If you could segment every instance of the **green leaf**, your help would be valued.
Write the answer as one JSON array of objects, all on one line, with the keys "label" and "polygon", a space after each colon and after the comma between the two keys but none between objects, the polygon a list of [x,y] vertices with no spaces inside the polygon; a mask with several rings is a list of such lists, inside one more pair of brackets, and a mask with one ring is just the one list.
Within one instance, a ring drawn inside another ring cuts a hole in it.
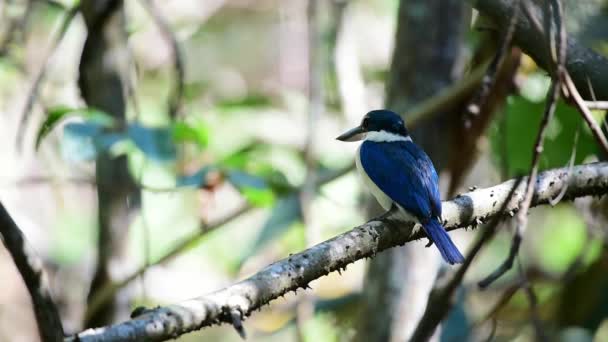
[{"label": "green leaf", "polygon": [[225,168],[241,170],[249,174],[253,174],[262,179],[268,187],[272,189],[275,194],[280,195],[286,194],[292,190],[293,186],[288,180],[284,173],[277,169],[268,159],[268,155],[271,154],[271,149],[268,145],[258,142],[254,142],[244,146],[226,157],[218,164]]},{"label": "green leaf", "polygon": [[248,188],[240,189],[241,193],[249,203],[256,207],[266,207],[270,206],[274,203],[276,198],[274,193],[270,188],[264,189]]},{"label": "green leaf", "polygon": [[149,158],[156,161],[163,162],[171,161],[175,159],[177,154],[174,142],[173,142],[171,130],[165,127],[146,127],[137,123],[133,123],[128,126],[128,136],[143,153]]},{"label": "green leaf", "polygon": [[268,107],[272,104],[271,98],[265,95],[261,94],[250,94],[240,98],[234,99],[230,99],[222,101],[217,104],[218,109],[226,111],[247,110],[258,109]]},{"label": "green leaf", "polygon": [[120,133],[110,132],[104,132],[105,125],[90,121],[79,123],[69,123],[65,125],[63,132],[61,147],[63,158],[72,162],[77,162],[90,161],[95,159],[99,153],[110,150],[115,144],[126,139],[124,135]]},{"label": "green leaf", "polygon": [[263,178],[240,171],[236,170],[228,170],[226,173],[228,179],[241,193],[247,200],[250,203],[255,206],[262,207],[270,206],[274,203],[275,199],[274,193]]},{"label": "green leaf", "polygon": [[[490,135],[493,153],[496,160],[504,162],[508,169],[508,177],[529,172],[533,148],[545,106],[544,102],[535,102],[523,96],[512,96],[508,98],[504,114],[503,123],[497,122],[490,131]],[[587,157],[598,152],[597,146],[587,126],[582,120],[579,114],[575,109],[560,101],[557,105],[555,115],[548,127],[543,152],[539,164],[540,169],[566,166],[569,161],[576,132],[580,126],[580,131],[576,154],[575,163],[579,164]]]},{"label": "green leaf", "polygon": [[189,142],[193,143],[202,148],[207,147],[209,140],[209,128],[204,123],[200,122],[195,124],[191,124],[184,122],[178,122],[173,125],[172,132],[173,138],[176,143]]},{"label": "green leaf", "polygon": [[48,134],[51,131],[64,119],[71,117],[81,117],[89,121],[97,123],[101,126],[108,127],[114,125],[114,119],[104,112],[93,108],[74,108],[63,106],[59,106],[50,109],[45,120],[39,128],[37,134],[35,148],[38,149],[42,141]]},{"label": "green leaf", "polygon": [[264,148],[257,142],[252,142],[242,147],[225,157],[221,160],[220,164],[226,167],[238,169],[245,169],[249,161],[255,160],[253,154],[259,151]]},{"label": "green leaf", "polygon": [[[552,208],[550,214],[547,214],[542,227],[534,234],[541,235],[537,238],[543,242],[535,251],[543,268],[551,272],[561,273],[566,271],[571,264],[584,251],[587,229],[585,222],[578,211],[570,204],[563,204]],[[591,256],[595,259],[598,256],[601,249],[601,245],[599,241],[594,241],[587,247],[594,253],[588,252],[587,256]]]}]

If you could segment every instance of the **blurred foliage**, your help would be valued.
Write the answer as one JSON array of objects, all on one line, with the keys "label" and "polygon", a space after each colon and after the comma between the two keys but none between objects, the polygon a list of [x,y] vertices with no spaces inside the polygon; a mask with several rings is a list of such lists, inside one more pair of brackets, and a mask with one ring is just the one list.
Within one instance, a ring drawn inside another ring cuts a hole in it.
[{"label": "blurred foliage", "polygon": [[36,149],[38,149],[42,140],[60,121],[72,116],[77,116],[88,120],[92,123],[98,124],[102,126],[108,127],[114,124],[112,117],[102,111],[90,108],[78,109],[60,106],[60,107],[51,108],[48,112],[46,118],[39,128],[36,137]]},{"label": "blurred foliage", "polygon": [[[17,196],[27,201],[14,207],[32,206],[28,219],[40,226],[52,221],[51,228],[36,233],[50,260],[62,267],[90,268],[94,253],[96,212],[89,209],[96,200],[87,185],[88,192],[70,190],[54,178],[92,173],[92,162],[100,152],[129,157],[131,174],[143,186],[142,210],[130,229],[128,254],[140,264],[154,261],[171,251],[176,243],[246,202],[253,209],[191,243],[182,256],[160,267],[153,267],[141,282],[147,291],[138,291],[134,302],[154,306],[210,292],[306,246],[307,230],[302,221],[299,188],[307,177],[303,150],[308,109],[306,7],[296,2],[229,2],[217,5],[182,0],[169,3],[157,1],[178,39],[186,61],[183,105],[178,119],[170,121],[165,108],[172,84],[171,57],[148,14],[138,2],[127,2],[128,41],[133,54],[134,92],[128,106],[130,121],[122,126],[95,108],[82,108],[74,85],[85,32],[81,22],[76,20],[49,66],[48,81],[39,96],[44,118],[35,129],[36,164],[28,167],[52,178],[45,190],[55,197],[41,201],[39,191],[20,188]],[[607,336],[605,289],[608,283],[603,243],[596,235],[587,240],[587,217],[569,202],[551,208],[532,209],[521,258],[523,266],[540,274],[538,281],[532,277],[543,317],[556,325],[563,340]],[[505,177],[528,172],[534,140],[544,108],[549,78],[533,65],[524,64],[518,75],[519,93],[512,96],[488,132],[489,148],[485,151],[495,165],[481,164],[490,183],[495,169],[505,168]],[[383,102],[382,91],[388,72],[399,0],[349,1],[341,15],[341,25],[352,33],[347,40],[355,65],[347,71],[361,77],[365,103],[373,107]],[[36,2],[23,41],[16,41],[0,59],[0,108],[11,112],[26,91],[30,68],[37,69],[47,37],[66,10],[46,2]],[[351,340],[353,336],[364,267],[350,267],[343,275],[321,279],[313,288],[327,297],[318,301],[315,317],[304,326],[305,341]],[[474,327],[474,323],[518,276],[513,270],[492,289],[481,294],[472,285],[505,258],[512,235],[504,229],[477,262],[442,331],[442,341],[456,341],[464,337],[486,337],[484,328]],[[352,120],[341,113],[344,105],[335,66],[328,66],[324,78],[326,110],[316,124],[316,176],[320,179],[351,162],[355,146],[334,142],[333,137]],[[351,174],[321,187],[312,202],[313,220],[323,238],[330,238],[365,219],[360,204],[360,182]],[[568,165],[575,136],[579,132],[575,164],[594,159],[598,151],[590,132],[574,108],[560,101],[549,129],[540,165],[542,169]],[[277,300],[247,323],[254,341],[295,341],[294,296],[283,300]],[[606,38],[606,1],[575,4],[569,25],[596,50],[608,53]],[[530,338],[527,297],[519,291],[498,315],[497,337],[503,340]],[[179,338],[184,341],[239,341],[239,337],[229,328],[214,328]],[[340,32],[333,22],[326,22],[323,46],[331,64]],[[561,276],[584,251],[584,259],[572,281],[561,280]],[[468,34],[464,54],[471,55],[478,42],[478,33]],[[24,173],[17,167],[6,170],[9,180]],[[13,0],[6,5],[9,16],[21,5]],[[14,165],[10,152],[3,154],[7,165]],[[78,1],[60,1],[68,9]],[[61,305],[69,306],[73,298],[66,298]],[[48,208],[56,216],[40,214]],[[579,12],[589,19],[576,21]],[[466,231],[458,245],[472,234]],[[60,275],[55,283],[65,286]],[[326,21],[335,18],[325,12]]]},{"label": "blurred foliage", "polygon": [[293,194],[281,199],[276,202],[275,206],[271,209],[271,213],[262,227],[254,243],[244,251],[241,257],[242,263],[258,253],[264,247],[269,243],[281,237],[287,228],[291,227],[295,223],[301,221],[301,209],[300,200],[297,195]]},{"label": "blurred foliage", "polygon": [[[511,177],[527,173],[531,164],[532,152],[545,105],[544,98],[548,85],[548,78],[537,74],[528,77],[522,88],[522,95],[513,95],[509,97],[501,119],[496,121],[490,131],[493,154],[496,160],[507,168],[507,176]],[[557,106],[554,118],[549,124],[543,151],[539,164],[540,170],[545,169],[566,166],[570,160],[572,148],[578,130],[579,134],[574,163],[578,165],[591,155],[595,155],[599,151],[591,132],[575,108],[560,101]]]}]

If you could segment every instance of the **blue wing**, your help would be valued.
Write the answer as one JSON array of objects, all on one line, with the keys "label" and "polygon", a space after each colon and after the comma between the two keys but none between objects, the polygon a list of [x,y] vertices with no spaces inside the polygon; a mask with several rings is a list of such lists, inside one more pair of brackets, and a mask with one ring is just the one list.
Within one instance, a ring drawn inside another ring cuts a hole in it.
[{"label": "blue wing", "polygon": [[371,180],[389,197],[403,208],[423,221],[441,216],[441,203],[438,185],[438,177],[431,160],[422,149],[413,143],[408,141],[391,142],[387,143],[381,142],[365,141],[360,148],[360,155],[361,165]]},{"label": "blue wing", "polygon": [[365,141],[360,148],[360,157],[361,165],[369,177],[377,186],[381,190],[396,203],[419,219],[427,235],[436,245],[444,259],[451,264],[462,263],[465,259],[440,223],[441,211],[441,204],[438,186],[438,176],[430,159],[425,152],[412,142],[394,142],[386,143]]}]

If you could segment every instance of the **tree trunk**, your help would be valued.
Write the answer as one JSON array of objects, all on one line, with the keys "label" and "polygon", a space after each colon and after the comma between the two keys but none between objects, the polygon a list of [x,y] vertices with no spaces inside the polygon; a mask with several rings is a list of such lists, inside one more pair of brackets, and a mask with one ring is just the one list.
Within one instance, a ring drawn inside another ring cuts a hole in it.
[{"label": "tree trunk", "polygon": [[[455,75],[461,73],[457,62],[460,51],[460,45],[465,27],[465,4],[457,0],[400,0],[397,29],[392,63],[387,84],[386,107],[404,114],[415,103],[435,94],[452,82]],[[359,341],[407,341],[424,311],[428,296],[439,268],[440,256],[433,248],[425,249],[421,243],[388,250],[370,261],[365,283],[364,305],[358,337]],[[440,113],[431,119],[420,123],[410,132],[414,141],[428,153],[439,173],[446,168],[449,160],[446,143],[450,140],[450,124],[449,113]]]},{"label": "tree trunk", "polygon": [[[125,92],[121,76],[126,74],[126,37],[122,0],[82,0],[81,9],[88,31],[79,68],[79,85],[83,98],[88,106],[102,110],[113,117],[120,123],[119,127],[126,126],[125,110],[126,106]],[[129,226],[131,208],[139,202],[139,196],[135,185],[129,174],[126,157],[113,158],[107,153],[100,153],[96,161],[96,175],[98,202],[98,258],[94,277],[90,288],[88,300],[106,283],[116,279],[117,269],[124,266],[123,254]],[[120,305],[116,296],[85,320],[85,327],[94,327],[108,324],[119,318],[127,318],[129,307],[126,302]]]}]

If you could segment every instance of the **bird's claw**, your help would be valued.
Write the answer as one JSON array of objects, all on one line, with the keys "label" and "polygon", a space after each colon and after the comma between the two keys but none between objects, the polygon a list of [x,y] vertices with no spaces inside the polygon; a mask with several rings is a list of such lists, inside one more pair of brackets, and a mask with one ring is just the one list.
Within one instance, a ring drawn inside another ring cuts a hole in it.
[{"label": "bird's claw", "polygon": [[433,241],[430,239],[429,239],[427,244],[424,246],[428,248],[429,247],[433,245]]}]

